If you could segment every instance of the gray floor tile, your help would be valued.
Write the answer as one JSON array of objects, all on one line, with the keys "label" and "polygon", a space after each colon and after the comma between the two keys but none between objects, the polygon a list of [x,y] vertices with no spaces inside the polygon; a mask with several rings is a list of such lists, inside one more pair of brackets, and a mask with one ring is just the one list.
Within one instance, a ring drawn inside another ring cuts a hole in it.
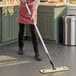
[{"label": "gray floor tile", "polygon": [[31,41],[25,41],[24,50],[24,54],[25,55],[21,56],[17,54],[18,48],[17,43],[12,44],[5,46],[1,46],[0,49],[0,56],[4,57],[4,60],[1,60],[0,58],[0,76],[75,76],[76,74],[76,59],[75,61],[76,55],[76,46],[66,46],[59,44],[58,45],[54,44],[46,44],[47,47],[49,52],[56,67],[59,66],[67,66],[69,69],[69,71],[61,72],[53,73],[43,74],[42,74],[38,71],[42,68],[51,68],[51,66],[49,62],[49,60],[45,52],[44,51],[44,50],[41,43],[39,43],[39,48],[40,54],[43,58],[44,59],[40,62],[35,60],[34,57],[34,53]]}]

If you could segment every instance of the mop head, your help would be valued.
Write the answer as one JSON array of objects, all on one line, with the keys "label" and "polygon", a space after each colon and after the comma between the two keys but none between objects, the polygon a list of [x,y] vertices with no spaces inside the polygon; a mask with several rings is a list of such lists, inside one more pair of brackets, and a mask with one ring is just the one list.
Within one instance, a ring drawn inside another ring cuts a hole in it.
[{"label": "mop head", "polygon": [[57,67],[54,71],[52,68],[48,69],[41,69],[40,72],[44,74],[47,73],[52,73],[56,72],[65,71],[70,70],[65,66],[61,67]]}]

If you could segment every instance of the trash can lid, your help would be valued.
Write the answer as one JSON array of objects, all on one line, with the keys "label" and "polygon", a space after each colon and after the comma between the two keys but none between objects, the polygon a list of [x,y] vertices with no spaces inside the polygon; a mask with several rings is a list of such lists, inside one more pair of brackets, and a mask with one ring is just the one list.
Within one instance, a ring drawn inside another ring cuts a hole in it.
[{"label": "trash can lid", "polygon": [[76,21],[76,15],[65,15],[63,18],[63,19],[66,23],[68,20],[72,22],[72,21]]}]

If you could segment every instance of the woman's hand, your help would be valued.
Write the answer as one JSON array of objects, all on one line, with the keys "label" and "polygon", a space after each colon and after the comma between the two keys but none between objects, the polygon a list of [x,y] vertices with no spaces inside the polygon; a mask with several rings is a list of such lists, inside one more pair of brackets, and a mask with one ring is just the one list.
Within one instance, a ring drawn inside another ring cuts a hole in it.
[{"label": "woman's hand", "polygon": [[37,25],[37,12],[38,11],[34,10],[32,16],[32,17],[34,20]]},{"label": "woman's hand", "polygon": [[29,5],[33,5],[34,3],[34,1],[28,4]]},{"label": "woman's hand", "polygon": [[[34,1],[28,4],[29,6],[34,4]],[[22,0],[23,3],[25,3],[23,2],[27,0]]]}]

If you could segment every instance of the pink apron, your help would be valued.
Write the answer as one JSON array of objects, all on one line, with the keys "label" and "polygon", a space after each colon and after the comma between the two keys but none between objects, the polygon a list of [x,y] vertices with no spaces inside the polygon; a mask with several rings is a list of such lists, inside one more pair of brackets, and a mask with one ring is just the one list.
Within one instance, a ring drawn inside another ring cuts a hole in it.
[{"label": "pink apron", "polygon": [[[17,21],[18,23],[29,24],[33,24],[32,20],[31,19],[27,9],[25,5],[22,1],[22,0],[21,1],[21,2],[19,6],[17,17]],[[33,5],[29,5],[29,7],[32,14],[33,11]],[[34,1],[32,0],[27,0],[28,4]]]}]

